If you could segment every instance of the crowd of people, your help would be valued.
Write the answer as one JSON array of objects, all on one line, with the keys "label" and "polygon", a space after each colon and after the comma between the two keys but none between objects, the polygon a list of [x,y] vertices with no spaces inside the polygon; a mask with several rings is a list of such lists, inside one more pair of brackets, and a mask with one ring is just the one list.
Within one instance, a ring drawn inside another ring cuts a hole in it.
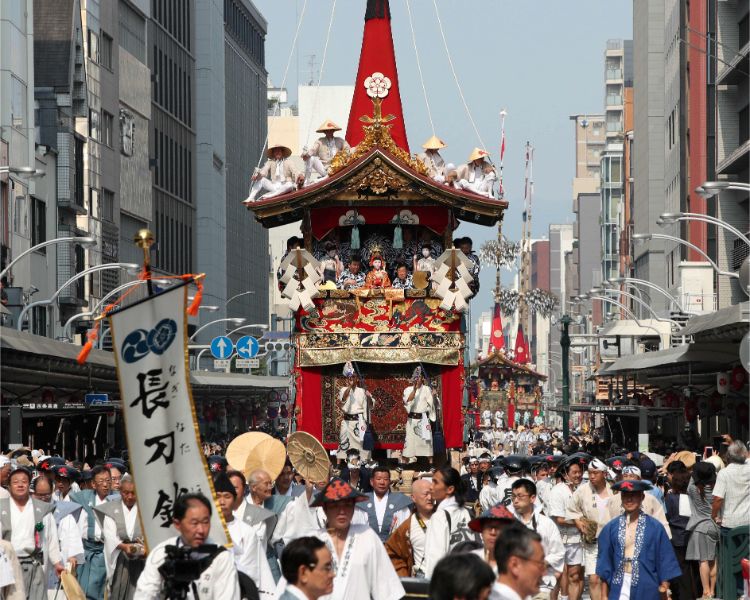
[{"label": "crowd of people", "polygon": [[[124,460],[114,459],[88,464],[21,448],[0,458],[0,599],[44,598],[59,587],[59,578],[73,573],[87,599],[217,598],[350,599],[398,600],[413,584],[428,587],[430,599],[516,600],[530,598],[581,600],[585,585],[592,600],[632,598],[713,598],[716,592],[718,549],[728,532],[750,527],[750,466],[746,444],[726,437],[715,451],[698,455],[683,449],[657,465],[648,454],[591,455],[549,431],[547,439],[521,448],[504,444],[501,451],[473,443],[457,465],[432,467],[422,472],[395,468],[395,464],[363,459],[358,449],[350,448],[341,464],[331,464],[327,481],[304,481],[288,459],[276,480],[260,468],[246,474],[232,469],[224,456],[213,454],[206,459],[213,477],[215,499],[192,493],[180,495],[171,510],[175,536],[146,551],[136,499],[135,483]],[[213,545],[209,535],[211,513],[220,510],[232,543],[231,549]]]}]

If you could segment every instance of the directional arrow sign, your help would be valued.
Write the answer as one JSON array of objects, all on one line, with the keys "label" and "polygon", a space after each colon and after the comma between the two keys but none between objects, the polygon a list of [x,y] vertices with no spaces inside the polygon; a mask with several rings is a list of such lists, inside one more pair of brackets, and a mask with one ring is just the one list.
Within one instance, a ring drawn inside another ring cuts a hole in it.
[{"label": "directional arrow sign", "polygon": [[215,359],[223,360],[230,358],[234,351],[234,345],[231,339],[226,336],[218,336],[213,338],[210,346],[211,352]]},{"label": "directional arrow sign", "polygon": [[255,357],[259,351],[259,343],[257,339],[251,336],[242,336],[237,342],[236,347],[239,358],[248,359]]}]

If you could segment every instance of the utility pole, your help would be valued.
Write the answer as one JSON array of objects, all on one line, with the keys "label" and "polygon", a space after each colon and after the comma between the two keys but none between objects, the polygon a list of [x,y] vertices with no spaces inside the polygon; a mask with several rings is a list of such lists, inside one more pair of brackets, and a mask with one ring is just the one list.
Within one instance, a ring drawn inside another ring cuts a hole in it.
[{"label": "utility pole", "polygon": [[561,334],[560,341],[561,351],[562,389],[563,429],[563,437],[567,442],[570,432],[570,415],[569,411],[570,407],[569,388],[569,351],[570,347],[569,326],[574,320],[567,314],[565,314],[560,318],[561,330]]}]

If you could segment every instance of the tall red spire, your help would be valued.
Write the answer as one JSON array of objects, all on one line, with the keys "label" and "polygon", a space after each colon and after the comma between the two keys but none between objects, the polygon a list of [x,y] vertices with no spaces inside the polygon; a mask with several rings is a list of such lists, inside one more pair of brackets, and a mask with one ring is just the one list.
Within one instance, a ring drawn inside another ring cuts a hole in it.
[{"label": "tall red spire", "polygon": [[528,342],[524,334],[523,325],[519,323],[515,344],[515,362],[521,364],[527,364],[530,362]]},{"label": "tall red spire", "polygon": [[505,344],[501,314],[500,306],[497,302],[494,308],[494,312],[488,352],[489,355],[495,350],[501,351],[504,350]]},{"label": "tall red spire", "polygon": [[363,40],[353,98],[347,128],[346,139],[352,147],[363,140],[364,134],[360,117],[373,114],[373,106],[365,85],[365,80],[375,73],[381,73],[390,80],[391,85],[386,96],[382,100],[382,115],[393,115],[397,118],[391,122],[391,135],[397,146],[409,152],[399,88],[396,61],[391,28],[391,16],[388,0],[367,0]]}]

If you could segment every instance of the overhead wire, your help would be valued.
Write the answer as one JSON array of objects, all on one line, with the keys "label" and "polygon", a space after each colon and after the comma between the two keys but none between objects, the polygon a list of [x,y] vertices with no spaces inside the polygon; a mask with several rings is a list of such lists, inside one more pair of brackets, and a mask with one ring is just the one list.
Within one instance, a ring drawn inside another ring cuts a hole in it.
[{"label": "overhead wire", "polygon": [[442,23],[437,5],[437,1],[433,0],[433,4],[441,36],[448,61],[459,95],[463,104],[469,120],[480,143],[483,150],[487,149],[477,127],[463,93],[448,47]]},{"label": "overhead wire", "polygon": [[332,4],[331,13],[327,30],[320,70],[318,75],[318,79],[315,92],[313,104],[313,109],[311,112],[307,128],[306,146],[309,141],[311,132],[312,121],[319,103],[319,89],[321,84],[327,56],[328,49],[332,28],[337,0],[333,0]]},{"label": "overhead wire", "polygon": [[417,45],[410,4],[410,0],[405,0],[408,16],[409,24],[411,32],[412,41],[416,57],[418,71],[423,93],[429,121],[433,136],[435,136],[435,129],[425,84],[420,57]]},{"label": "overhead wire", "polygon": [[[306,10],[308,0],[304,0],[304,1],[295,32],[286,66],[280,88],[282,90],[285,86],[294,53]],[[268,143],[269,136],[268,130],[265,139],[260,151],[256,169],[259,167],[263,159],[264,152]],[[277,109],[280,107],[278,101],[274,107],[274,110],[272,116],[277,116]]]}]

